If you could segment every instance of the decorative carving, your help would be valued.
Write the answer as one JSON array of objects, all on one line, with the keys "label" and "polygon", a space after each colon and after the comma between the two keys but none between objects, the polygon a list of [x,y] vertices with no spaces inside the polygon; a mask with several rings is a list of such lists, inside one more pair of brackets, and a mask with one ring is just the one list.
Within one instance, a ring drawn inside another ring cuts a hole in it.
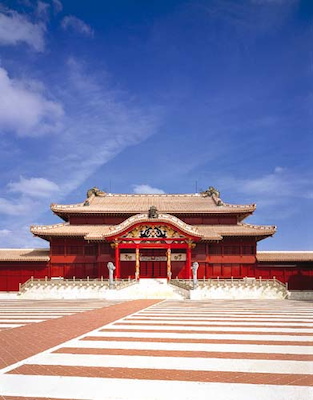
[{"label": "decorative carving", "polygon": [[158,218],[158,214],[157,209],[155,206],[151,206],[148,213],[148,218]]},{"label": "decorative carving", "polygon": [[168,226],[164,225],[159,225],[155,226],[149,225],[139,225],[122,237],[125,238],[138,238],[142,239],[146,238],[151,239],[149,238],[158,239],[165,239],[182,238],[186,238],[182,234]]},{"label": "decorative carving", "polygon": [[87,191],[87,198],[91,197],[93,195],[97,196],[104,195],[105,195],[105,192],[100,190],[99,188],[95,187],[92,188]]},{"label": "decorative carving", "polygon": [[[197,228],[193,226],[187,224],[178,218],[172,215],[166,214],[159,214],[157,218],[163,220],[165,223],[168,222],[178,226],[179,227],[188,234],[195,235],[200,237],[201,236]],[[115,226],[110,227],[109,230],[112,234],[117,234],[117,233],[122,231],[127,227],[132,225],[132,224],[140,222],[140,221],[145,222],[147,218],[147,214],[138,214],[133,216],[132,216],[127,219],[120,224]]]}]

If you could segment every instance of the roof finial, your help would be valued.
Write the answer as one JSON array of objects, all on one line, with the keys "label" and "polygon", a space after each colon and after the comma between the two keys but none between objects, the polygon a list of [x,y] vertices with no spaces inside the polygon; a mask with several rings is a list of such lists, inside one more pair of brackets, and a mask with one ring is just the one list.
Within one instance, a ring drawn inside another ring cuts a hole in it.
[{"label": "roof finial", "polygon": [[214,194],[216,197],[220,197],[220,193],[217,189],[212,186],[211,186],[206,190],[199,193],[204,197],[212,197]]},{"label": "roof finial", "polygon": [[212,197],[215,202],[217,206],[220,206],[224,204],[220,198],[220,193],[217,189],[212,186],[211,186],[206,190],[201,192],[200,194],[204,197]]},{"label": "roof finial", "polygon": [[95,187],[92,188],[87,191],[87,198],[91,197],[93,195],[97,196],[104,195],[105,195],[105,192],[100,190],[99,188]]}]

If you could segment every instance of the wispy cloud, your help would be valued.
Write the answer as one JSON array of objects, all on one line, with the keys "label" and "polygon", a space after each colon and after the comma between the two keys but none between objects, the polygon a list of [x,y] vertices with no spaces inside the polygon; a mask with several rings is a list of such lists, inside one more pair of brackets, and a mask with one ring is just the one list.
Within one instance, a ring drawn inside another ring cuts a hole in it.
[{"label": "wispy cloud", "polygon": [[63,5],[61,1],[59,0],[52,0],[52,4],[55,11],[57,13],[61,12],[63,9]]},{"label": "wispy cloud", "polygon": [[133,185],[133,192],[136,194],[165,194],[165,192],[161,189],[156,188],[151,186],[147,184],[137,184]]},{"label": "wispy cloud", "polygon": [[0,214],[4,215],[17,216],[28,216],[32,214],[37,208],[40,204],[39,202],[28,197],[23,197],[13,198],[7,199],[2,197],[0,200]]},{"label": "wispy cloud", "polygon": [[94,35],[94,31],[93,30],[90,26],[80,19],[74,16],[70,15],[71,16],[65,16],[62,21],[61,25],[64,30],[72,30],[86,36],[92,37]]},{"label": "wispy cloud", "polygon": [[89,73],[88,66],[71,58],[68,63],[66,74],[63,69],[63,89],[60,88],[59,96],[67,111],[62,134],[55,143],[51,144],[51,154],[47,160],[47,168],[54,170],[62,163],[63,176],[58,178],[58,182],[66,194],[79,185],[98,168],[106,163],[126,148],[141,142],[157,131],[160,117],[158,111],[141,105],[137,102],[127,93],[114,89],[109,82],[104,71]]},{"label": "wispy cloud", "polygon": [[[57,128],[55,140],[51,140],[50,134],[44,137],[46,145],[40,147],[39,153],[35,153],[37,158],[35,166],[42,160],[44,167],[42,175],[35,173],[29,159],[24,161],[28,177],[23,174],[24,160],[20,160],[19,165],[11,170],[11,176],[17,176],[14,181],[7,184],[0,200],[0,213],[4,217],[2,229],[10,228],[2,239],[2,243],[21,247],[37,245],[31,234],[17,235],[21,226],[28,226],[40,219],[40,215],[48,211],[50,201],[59,202],[67,195],[78,187],[98,169],[128,147],[141,142],[157,132],[160,116],[157,110],[151,109],[142,105],[126,92],[115,90],[105,71],[89,73],[88,64],[84,64],[76,59],[70,59],[60,72],[62,76],[62,87],[55,87],[54,96],[59,100],[52,102],[58,111],[54,116],[62,126]],[[42,94],[43,89],[39,85],[31,84],[33,90],[25,91],[30,98],[41,99],[42,108],[49,102]],[[25,134],[25,124],[16,111],[16,119],[11,122],[12,130],[20,135]],[[44,131],[47,121],[38,114],[33,124],[38,132]],[[4,87],[14,88],[11,91],[20,90],[20,85],[15,86],[3,70]],[[31,137],[35,148],[37,141],[41,141],[43,137]],[[4,122],[5,113],[2,120],[0,112],[0,127]],[[15,142],[15,147],[22,143],[20,139]],[[29,127],[27,132],[29,136],[32,131]],[[28,148],[31,155],[33,150]]]},{"label": "wispy cloud", "polygon": [[0,13],[0,44],[5,45],[17,45],[23,43],[27,44],[29,46],[34,50],[41,53],[44,49],[45,45],[44,34],[45,36],[45,25],[41,23],[31,23],[27,17],[9,9],[8,11]]},{"label": "wispy cloud", "polygon": [[36,8],[35,13],[37,17],[43,20],[48,20],[49,18],[50,6],[51,5],[47,3],[42,1],[38,1],[37,3],[37,7]]},{"label": "wispy cloud", "polygon": [[5,69],[0,67],[0,130],[15,133],[19,136],[38,136],[55,132],[60,130],[61,119],[63,115],[62,105],[56,101],[50,100],[44,96],[40,89],[40,85],[36,85],[31,81],[11,79]]},{"label": "wispy cloud", "polygon": [[273,172],[259,177],[242,179],[237,179],[234,177],[225,177],[221,179],[222,184],[224,188],[236,193],[241,194],[249,198],[253,198],[261,207],[276,207],[283,204],[290,204],[291,199],[301,201],[301,199],[309,199],[313,198],[313,177],[311,173],[303,174],[298,174],[294,171],[277,166]]},{"label": "wispy cloud", "polygon": [[21,176],[19,182],[12,182],[8,184],[8,192],[19,193],[28,196],[38,198],[46,197],[50,197],[53,195],[57,195],[60,190],[59,186],[55,183],[47,179],[43,178],[31,178],[27,179]]}]

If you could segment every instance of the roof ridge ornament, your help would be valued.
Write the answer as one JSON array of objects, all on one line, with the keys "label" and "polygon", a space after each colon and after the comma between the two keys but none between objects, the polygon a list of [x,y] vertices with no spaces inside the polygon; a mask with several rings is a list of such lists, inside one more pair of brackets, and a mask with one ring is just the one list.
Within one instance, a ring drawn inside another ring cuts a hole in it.
[{"label": "roof ridge ornament", "polygon": [[87,198],[91,197],[93,195],[97,197],[98,196],[103,196],[107,194],[103,191],[101,191],[98,187],[94,187],[90,189],[87,192]]},{"label": "roof ridge ornament", "polygon": [[148,218],[158,218],[158,211],[156,207],[157,206],[151,206],[148,212]]},{"label": "roof ridge ornament", "polygon": [[211,186],[206,190],[199,193],[204,197],[212,197],[215,202],[217,206],[220,206],[224,204],[220,198],[220,191],[215,188],[212,186]]}]

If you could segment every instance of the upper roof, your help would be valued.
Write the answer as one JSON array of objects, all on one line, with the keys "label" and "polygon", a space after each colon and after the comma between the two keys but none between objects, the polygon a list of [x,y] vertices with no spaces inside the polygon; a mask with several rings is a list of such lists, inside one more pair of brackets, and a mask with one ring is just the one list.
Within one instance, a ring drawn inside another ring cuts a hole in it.
[{"label": "upper roof", "polygon": [[28,261],[26,262],[35,261],[48,261],[50,260],[49,253],[50,252],[49,248],[43,248],[41,249],[0,249],[0,261]]},{"label": "upper roof", "polygon": [[138,214],[148,212],[150,207],[155,206],[160,213],[177,214],[191,213],[220,214],[228,213],[243,214],[251,214],[256,208],[256,204],[244,205],[236,205],[228,204],[222,201],[219,196],[219,192],[212,188],[204,192],[195,194],[114,194],[102,192],[95,188],[88,191],[89,195],[85,201],[81,203],[68,205],[51,204],[51,210],[58,215],[63,216],[69,214],[107,214]]}]

